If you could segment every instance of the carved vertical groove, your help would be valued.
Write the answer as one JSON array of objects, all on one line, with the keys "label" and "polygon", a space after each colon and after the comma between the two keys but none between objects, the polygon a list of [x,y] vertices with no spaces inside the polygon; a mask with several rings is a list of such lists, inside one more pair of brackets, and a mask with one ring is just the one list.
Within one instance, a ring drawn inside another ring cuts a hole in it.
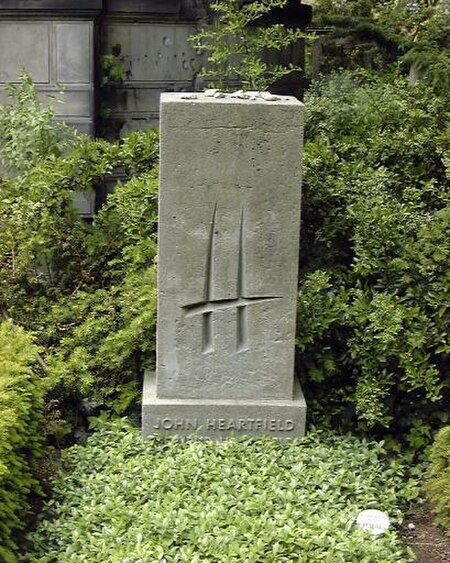
[{"label": "carved vertical groove", "polygon": [[244,211],[242,207],[241,214],[239,236],[238,264],[237,279],[237,299],[242,298],[245,285],[245,265],[244,244],[243,240],[244,234]]},{"label": "carved vertical groove", "polygon": [[213,327],[212,325],[213,321],[212,316],[212,312],[208,312],[203,314],[203,318],[202,329],[203,332],[202,337],[202,352],[207,353],[213,351]]},{"label": "carved vertical groove", "polygon": [[[244,239],[244,209],[242,208],[241,213],[239,233],[238,267],[237,278],[237,301],[244,297],[243,295],[245,284],[245,262]],[[241,351],[247,349],[247,305],[237,306],[236,315],[237,313],[237,351]]]},{"label": "carved vertical groove", "polygon": [[[206,265],[205,277],[204,298],[205,302],[209,302],[212,298],[213,293],[214,265],[214,237],[217,208],[217,201],[216,203],[213,212],[210,231],[209,235],[207,256]],[[213,351],[213,321],[211,312],[203,312],[202,327],[202,352],[207,353]]]},{"label": "carved vertical groove", "polygon": [[212,300],[213,295],[214,263],[214,236],[216,219],[217,207],[217,201],[216,203],[213,212],[208,243],[207,258],[206,262],[205,275],[204,300],[206,303]]},{"label": "carved vertical groove", "polygon": [[248,327],[247,306],[246,305],[242,306],[237,306],[237,351],[239,352],[248,349]]}]

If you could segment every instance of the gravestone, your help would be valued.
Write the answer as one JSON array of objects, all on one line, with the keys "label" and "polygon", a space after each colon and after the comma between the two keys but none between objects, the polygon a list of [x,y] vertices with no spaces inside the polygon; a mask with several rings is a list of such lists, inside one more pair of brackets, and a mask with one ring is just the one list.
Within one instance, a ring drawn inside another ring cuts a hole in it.
[{"label": "gravestone", "polygon": [[146,373],[143,402],[143,435],[162,433],[182,435],[195,434],[220,440],[230,435],[270,435],[281,438],[304,435],[306,405],[300,387],[294,376],[294,352],[300,207],[303,105],[293,97],[218,95],[169,93],[161,96],[161,147],[159,219],[157,360],[156,374]]}]

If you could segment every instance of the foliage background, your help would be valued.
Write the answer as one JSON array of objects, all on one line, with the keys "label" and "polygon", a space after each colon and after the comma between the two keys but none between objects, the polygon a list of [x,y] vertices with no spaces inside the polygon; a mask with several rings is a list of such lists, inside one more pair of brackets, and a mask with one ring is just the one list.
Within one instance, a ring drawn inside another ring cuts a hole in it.
[{"label": "foliage background", "polygon": [[15,541],[15,533],[24,527],[24,518],[29,507],[28,500],[30,492],[39,492],[38,483],[32,471],[33,466],[42,454],[42,442],[39,430],[42,419],[44,387],[43,381],[39,377],[36,370],[38,353],[38,349],[23,329],[14,326],[9,322],[2,322],[0,326],[0,502],[0,560],[6,563],[16,563],[17,545]]},{"label": "foliage background", "polygon": [[427,474],[427,480],[425,484],[425,490],[434,507],[434,511],[436,515],[436,523],[442,525],[450,537],[450,426],[446,426],[441,429],[436,436],[430,454],[430,465]]},{"label": "foliage background", "polygon": [[[0,307],[5,318],[9,317],[32,333],[43,350],[41,367],[49,383],[48,405],[52,405],[49,419],[54,419],[53,429],[57,430],[60,413],[76,426],[83,415],[103,406],[121,412],[137,403],[142,369],[152,361],[154,336],[155,302],[156,208],[158,136],[154,130],[131,134],[124,140],[112,143],[81,136],[67,139],[65,127],[62,135],[58,125],[53,131],[53,111],[41,107],[30,79],[25,74],[20,85],[11,92],[14,104],[0,108],[0,134],[2,138],[14,137],[15,128],[26,122],[29,128],[21,133],[29,140],[24,144],[2,144],[0,151],[1,164],[9,166],[10,175],[0,178]],[[115,175],[115,192],[108,194],[105,205],[96,213],[92,222],[83,220],[74,205],[75,194],[104,186]],[[68,426],[60,423],[59,428],[64,433]],[[21,166],[27,158],[33,166]],[[35,147],[35,152],[28,154],[28,147]]]},{"label": "foliage background", "polygon": [[399,67],[404,73],[409,73],[413,80],[421,79],[426,82],[437,92],[445,92],[449,88],[450,64],[450,4],[445,0],[314,0],[314,25],[328,30],[322,38],[323,56],[321,71],[325,74],[341,68],[366,68],[384,72],[391,66]]},{"label": "foliage background", "polygon": [[256,2],[241,2],[237,0],[217,0],[211,3],[211,9],[215,15],[211,25],[203,28],[189,39],[197,50],[205,54],[206,62],[199,76],[211,78],[212,85],[219,87],[223,90],[233,89],[229,82],[239,83],[246,90],[266,91],[270,85],[295,72],[297,76],[304,71],[301,67],[285,60],[287,50],[301,40],[311,39],[312,35],[300,29],[286,26],[280,23],[260,24],[260,20],[269,13],[285,6],[288,0],[260,0]]},{"label": "foliage background", "polygon": [[391,80],[366,73],[343,72],[316,84],[306,98],[307,116],[302,232],[301,281],[298,305],[298,366],[303,376],[309,403],[317,413],[317,420],[378,433],[395,444],[395,438],[405,441],[412,450],[423,448],[431,440],[431,429],[449,421],[449,329],[450,313],[448,295],[450,268],[449,146],[448,97],[435,95],[426,85],[412,86],[401,78]]}]

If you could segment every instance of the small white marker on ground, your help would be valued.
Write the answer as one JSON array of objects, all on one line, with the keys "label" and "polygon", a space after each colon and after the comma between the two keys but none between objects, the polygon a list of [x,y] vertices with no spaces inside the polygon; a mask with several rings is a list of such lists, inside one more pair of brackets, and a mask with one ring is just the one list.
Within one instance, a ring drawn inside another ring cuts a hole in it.
[{"label": "small white marker on ground", "polygon": [[389,529],[390,525],[390,521],[388,516],[386,513],[376,509],[368,509],[361,512],[357,517],[356,522],[359,527],[375,536],[382,535],[385,531]]}]

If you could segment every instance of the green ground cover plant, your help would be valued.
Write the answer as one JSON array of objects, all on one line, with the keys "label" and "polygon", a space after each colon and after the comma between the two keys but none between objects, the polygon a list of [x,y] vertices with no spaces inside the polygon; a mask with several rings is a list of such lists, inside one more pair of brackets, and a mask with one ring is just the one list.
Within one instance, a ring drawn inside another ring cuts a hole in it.
[{"label": "green ground cover plant", "polygon": [[442,526],[450,537],[450,426],[446,426],[439,431],[436,436],[430,451],[430,465],[426,477],[425,490],[429,498],[432,502],[436,516],[436,523]]},{"label": "green ground cover plant", "polygon": [[42,418],[44,386],[36,372],[38,349],[34,344],[31,337],[22,329],[13,326],[11,322],[2,322],[0,326],[0,560],[6,563],[13,563],[17,561],[15,554],[17,549],[15,535],[24,525],[24,517],[28,508],[28,496],[30,492],[39,490],[37,480],[33,477],[32,468],[33,464],[42,453],[42,446],[39,427]]},{"label": "green ground cover plant", "polygon": [[434,95],[432,90],[424,85],[410,86],[404,78],[389,80],[366,73],[343,72],[317,83],[306,98],[307,115],[301,256],[301,279],[298,306],[298,362],[312,414],[317,413],[317,421],[378,433],[395,446],[404,441],[414,451],[431,443],[432,430],[447,422],[449,417],[450,349],[450,310],[448,296],[450,269],[450,187],[448,161],[450,150],[448,97]]},{"label": "green ground cover plant", "polygon": [[350,437],[312,432],[304,439],[283,444],[271,439],[233,439],[220,443],[196,440],[180,441],[176,439],[156,437],[143,441],[138,430],[121,420],[101,424],[85,445],[72,447],[64,453],[64,470],[54,483],[55,497],[48,503],[45,515],[31,539],[33,543],[25,560],[38,563],[79,561],[120,563],[157,562],[280,562],[284,561],[346,563],[402,563],[413,560],[411,554],[403,548],[394,527],[377,540],[354,525],[359,510],[372,506],[387,511],[395,524],[401,520],[400,503],[416,497],[417,483],[404,480],[404,469],[399,461],[388,459],[382,445]]}]

